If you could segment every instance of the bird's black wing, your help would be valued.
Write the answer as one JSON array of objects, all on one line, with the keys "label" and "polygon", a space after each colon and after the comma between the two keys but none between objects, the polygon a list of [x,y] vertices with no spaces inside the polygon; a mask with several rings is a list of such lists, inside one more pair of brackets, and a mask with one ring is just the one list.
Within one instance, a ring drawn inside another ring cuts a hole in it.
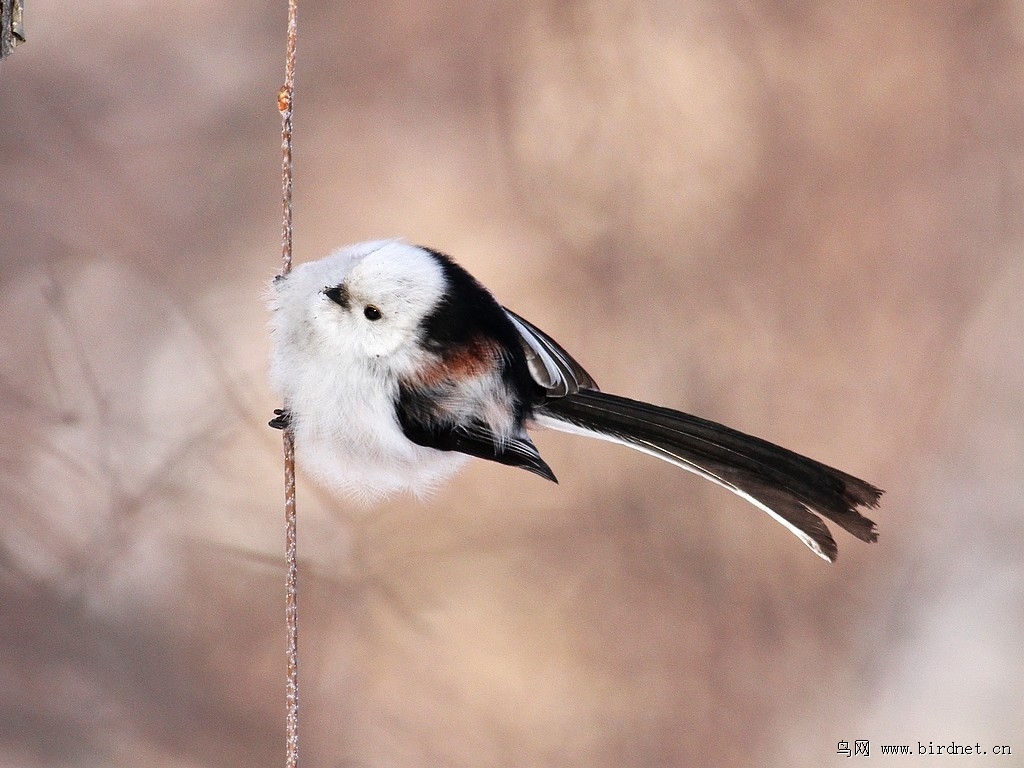
[{"label": "bird's black wing", "polygon": [[399,425],[407,438],[418,445],[444,451],[455,451],[475,457],[525,469],[554,482],[558,481],[549,466],[543,459],[523,428],[508,438],[500,438],[483,422],[477,419],[460,419],[457,414],[443,412],[447,394],[436,387],[425,387],[401,382],[396,409]]},{"label": "bird's black wing", "polygon": [[503,307],[506,314],[519,334],[532,378],[546,390],[547,397],[560,397],[571,394],[581,389],[599,390],[598,385],[590,374],[565,350],[547,334],[517,314]]}]

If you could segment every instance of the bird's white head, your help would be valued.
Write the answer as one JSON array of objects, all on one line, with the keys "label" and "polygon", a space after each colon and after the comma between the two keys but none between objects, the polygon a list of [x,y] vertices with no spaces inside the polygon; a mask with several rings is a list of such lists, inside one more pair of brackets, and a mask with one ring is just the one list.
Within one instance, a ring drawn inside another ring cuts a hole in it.
[{"label": "bird's white head", "polygon": [[438,305],[445,293],[446,282],[442,268],[431,252],[398,240],[368,242],[342,248],[320,260],[299,265],[286,277],[275,281],[270,299],[275,329],[289,344],[323,356],[372,360],[385,364],[391,357],[396,364],[415,358],[418,348],[418,328],[425,317]]}]

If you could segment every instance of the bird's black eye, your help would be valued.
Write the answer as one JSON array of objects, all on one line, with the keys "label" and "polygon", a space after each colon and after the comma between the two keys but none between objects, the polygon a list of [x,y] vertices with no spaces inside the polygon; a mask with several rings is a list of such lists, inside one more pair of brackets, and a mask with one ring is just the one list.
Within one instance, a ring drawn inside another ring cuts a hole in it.
[{"label": "bird's black eye", "polygon": [[382,313],[380,309],[374,305],[369,304],[364,307],[363,313],[365,318],[371,321],[376,321],[382,318]]}]

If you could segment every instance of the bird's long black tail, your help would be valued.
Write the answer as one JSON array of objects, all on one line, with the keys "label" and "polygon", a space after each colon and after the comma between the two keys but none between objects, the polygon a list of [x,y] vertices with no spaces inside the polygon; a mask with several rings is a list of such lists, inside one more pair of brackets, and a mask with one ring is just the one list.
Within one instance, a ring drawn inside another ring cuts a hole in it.
[{"label": "bird's long black tail", "polygon": [[858,507],[876,508],[883,492],[867,482],[776,445],[725,426],[684,413],[593,390],[582,390],[568,396],[550,399],[539,410],[542,423],[557,429],[584,433],[628,445],[696,473],[740,495],[778,519],[824,560],[835,561],[838,547],[821,517],[832,521],[866,543],[878,539],[874,523],[858,512]]}]

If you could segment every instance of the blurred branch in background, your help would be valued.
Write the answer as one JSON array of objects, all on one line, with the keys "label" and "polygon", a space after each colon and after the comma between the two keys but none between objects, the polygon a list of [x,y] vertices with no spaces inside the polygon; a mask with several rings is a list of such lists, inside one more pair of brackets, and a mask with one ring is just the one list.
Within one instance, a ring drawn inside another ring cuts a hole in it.
[{"label": "blurred branch in background", "polygon": [[25,42],[24,13],[24,0],[0,0],[0,60],[10,55],[20,43]]}]

